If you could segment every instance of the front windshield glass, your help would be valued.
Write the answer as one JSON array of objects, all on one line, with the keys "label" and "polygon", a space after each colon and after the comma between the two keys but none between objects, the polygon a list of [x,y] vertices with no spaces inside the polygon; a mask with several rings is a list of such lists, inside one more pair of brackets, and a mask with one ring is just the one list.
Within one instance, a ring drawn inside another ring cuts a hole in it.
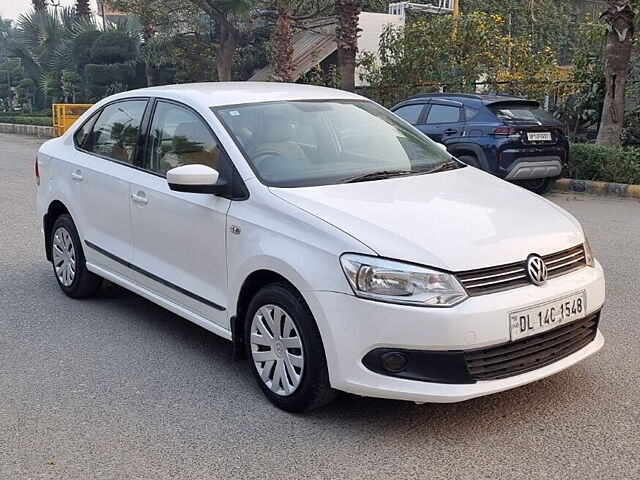
[{"label": "front windshield glass", "polygon": [[296,187],[366,181],[395,176],[423,174],[450,168],[456,168],[460,165],[423,135],[380,106],[368,101],[296,101],[238,105],[213,109],[243,152],[258,178],[267,186]]}]

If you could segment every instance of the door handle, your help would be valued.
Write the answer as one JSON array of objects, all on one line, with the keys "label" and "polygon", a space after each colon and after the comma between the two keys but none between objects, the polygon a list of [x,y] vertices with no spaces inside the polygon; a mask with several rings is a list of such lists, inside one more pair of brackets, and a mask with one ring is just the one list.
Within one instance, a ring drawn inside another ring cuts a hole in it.
[{"label": "door handle", "polygon": [[130,196],[133,202],[143,205],[145,205],[148,203],[148,199],[144,194],[143,192],[138,192],[138,194],[131,194]]},{"label": "door handle", "polygon": [[72,172],[71,175],[72,179],[77,181],[80,182],[83,180],[83,177],[80,170],[75,171],[77,172]]},{"label": "door handle", "polygon": [[450,128],[443,131],[444,134],[451,135],[457,133],[458,131]]}]

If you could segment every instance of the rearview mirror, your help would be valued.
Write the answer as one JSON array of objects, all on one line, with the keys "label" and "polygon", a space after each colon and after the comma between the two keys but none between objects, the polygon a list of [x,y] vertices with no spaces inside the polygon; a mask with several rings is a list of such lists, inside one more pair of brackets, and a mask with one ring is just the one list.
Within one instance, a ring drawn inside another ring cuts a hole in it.
[{"label": "rearview mirror", "polygon": [[197,193],[218,194],[222,192],[226,186],[226,181],[220,181],[218,171],[210,167],[200,164],[193,164],[176,167],[168,171],[166,175],[167,181],[171,190],[180,192]]}]

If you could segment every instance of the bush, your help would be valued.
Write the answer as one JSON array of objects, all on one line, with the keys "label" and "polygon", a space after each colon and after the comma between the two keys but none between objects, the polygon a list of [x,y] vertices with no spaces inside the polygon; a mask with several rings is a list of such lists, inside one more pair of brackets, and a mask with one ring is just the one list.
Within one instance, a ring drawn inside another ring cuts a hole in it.
[{"label": "bush", "polygon": [[91,58],[94,63],[103,64],[122,63],[136,59],[137,50],[135,40],[126,33],[118,31],[105,31],[93,43],[91,50]]},{"label": "bush", "polygon": [[640,184],[640,148],[629,148],[602,146],[591,144],[572,144],[570,148],[569,167],[569,174],[571,178],[631,184]]},{"label": "bush", "polygon": [[4,116],[0,118],[0,123],[4,123],[23,124],[27,125],[48,126],[52,126],[52,117],[44,117],[38,116],[34,117],[26,116],[16,116],[14,117]]},{"label": "bush", "polygon": [[95,30],[90,30],[79,33],[74,40],[72,46],[72,56],[73,62],[78,69],[82,70],[86,64],[91,63],[91,49],[96,39],[103,34],[101,31]]}]

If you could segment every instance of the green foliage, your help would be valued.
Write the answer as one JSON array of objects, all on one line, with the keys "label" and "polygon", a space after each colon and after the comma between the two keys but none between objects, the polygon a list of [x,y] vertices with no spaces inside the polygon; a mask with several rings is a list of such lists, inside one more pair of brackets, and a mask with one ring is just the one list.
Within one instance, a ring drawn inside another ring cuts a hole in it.
[{"label": "green foliage", "polygon": [[569,125],[571,131],[580,134],[586,129],[599,123],[604,98],[605,86],[604,66],[602,57],[603,53],[604,26],[593,22],[588,22],[580,26],[573,57],[574,61],[572,72],[568,82],[569,92],[556,106],[556,115]]},{"label": "green foliage", "polygon": [[135,80],[136,72],[134,68],[127,64],[121,63],[109,64],[111,65],[97,64],[89,64],[85,66],[85,71],[87,83],[86,92],[89,99],[92,103],[108,95],[122,91],[127,90],[130,84]]},{"label": "green foliage", "polygon": [[39,116],[29,116],[25,115],[13,116],[8,116],[0,115],[0,123],[4,123],[23,124],[27,125],[48,126],[52,126],[52,120],[51,116],[47,117]]},{"label": "green foliage", "polygon": [[510,38],[503,33],[505,20],[497,15],[480,12],[472,12],[455,18],[450,15],[434,15],[417,18],[405,24],[404,28],[388,27],[382,34],[377,58],[371,53],[364,53],[359,59],[362,80],[371,86],[364,92],[383,104],[389,106],[411,94],[419,92],[437,91],[444,85],[449,91],[476,92],[478,82],[484,83],[487,90],[498,90],[502,93],[509,93],[542,98],[546,92],[544,87],[553,75],[556,64],[554,50],[548,46],[536,52],[530,37]]},{"label": "green foliage", "polygon": [[78,34],[73,41],[72,46],[72,55],[73,63],[80,72],[87,63],[92,63],[91,54],[91,49],[97,38],[101,36],[103,32],[96,30],[88,30]]},{"label": "green foliage", "polygon": [[61,89],[64,96],[64,102],[69,103],[76,103],[77,97],[82,91],[82,79],[80,75],[76,72],[71,70],[66,70],[62,72],[61,79]]},{"label": "green foliage", "polygon": [[134,39],[126,33],[119,31],[105,31],[99,36],[94,41],[90,51],[90,55],[93,62],[100,64],[122,63],[136,59],[136,43]]},{"label": "green foliage", "polygon": [[30,110],[34,109],[33,108],[33,100],[37,90],[37,86],[34,80],[30,78],[25,78],[19,82],[16,88],[18,100],[22,105]]},{"label": "green foliage", "polygon": [[632,184],[640,184],[640,148],[626,148],[614,146],[603,146],[592,144],[570,144],[569,176],[573,178]]}]

